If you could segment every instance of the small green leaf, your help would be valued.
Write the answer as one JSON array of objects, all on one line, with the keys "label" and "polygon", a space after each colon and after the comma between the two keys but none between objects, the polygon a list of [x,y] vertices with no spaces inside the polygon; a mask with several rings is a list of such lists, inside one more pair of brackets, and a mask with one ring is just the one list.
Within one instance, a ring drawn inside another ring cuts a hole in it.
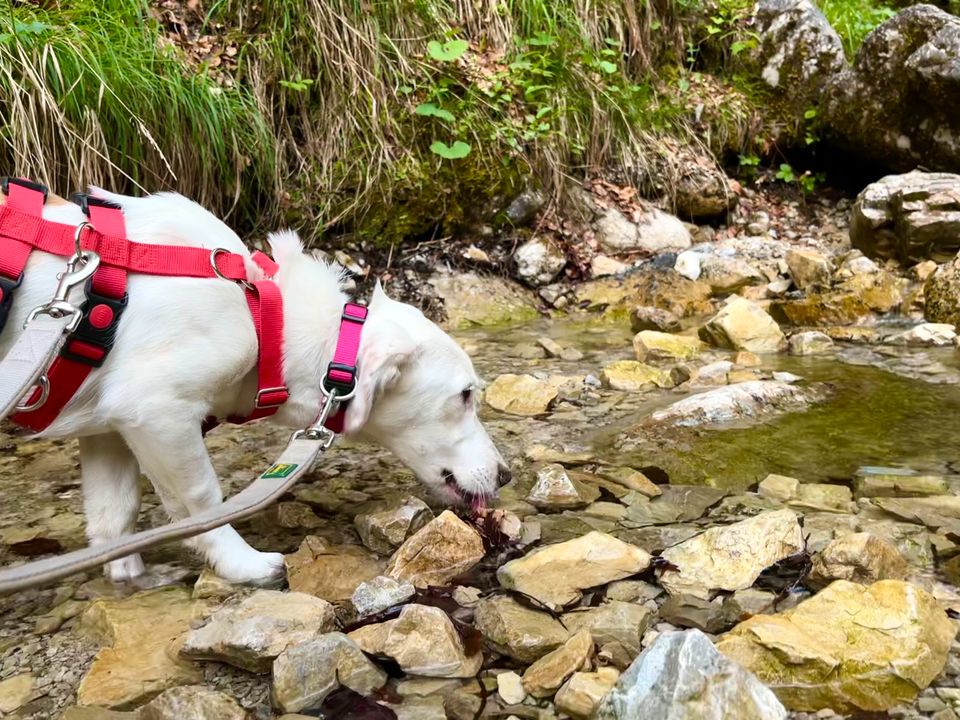
[{"label": "small green leaf", "polygon": [[469,42],[462,40],[451,40],[441,44],[439,41],[430,41],[427,46],[429,55],[435,60],[443,62],[450,62],[454,61],[463,55],[469,47]]},{"label": "small green leaf", "polygon": [[465,157],[471,152],[471,146],[463,141],[455,141],[452,146],[447,146],[443,141],[435,141],[428,147],[432,152],[446,159],[460,159]]},{"label": "small green leaf", "polygon": [[814,108],[808,108],[804,113],[804,118],[809,120],[815,118],[817,115],[817,110]]},{"label": "small green leaf", "polygon": [[615,64],[608,61],[600,61],[598,64],[601,70],[608,74],[612,74],[617,71],[617,67]]},{"label": "small green leaf", "polygon": [[454,115],[448,111],[438,107],[432,103],[424,103],[416,107],[414,111],[416,114],[424,116],[431,116],[439,118],[439,119],[451,122],[455,120]]}]

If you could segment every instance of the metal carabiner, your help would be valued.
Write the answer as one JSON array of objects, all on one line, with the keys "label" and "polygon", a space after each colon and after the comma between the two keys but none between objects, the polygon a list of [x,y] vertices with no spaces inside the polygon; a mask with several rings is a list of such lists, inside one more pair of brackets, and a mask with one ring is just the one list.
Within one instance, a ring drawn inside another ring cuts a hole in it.
[{"label": "metal carabiner", "polygon": [[51,301],[32,310],[24,323],[24,328],[39,315],[49,315],[54,318],[60,318],[70,315],[74,316],[66,328],[65,332],[73,332],[79,324],[82,318],[81,310],[69,302],[69,293],[75,287],[83,284],[93,276],[99,266],[100,260],[98,254],[90,250],[81,250],[80,253],[71,257],[67,264],[66,270],[57,275],[58,285]]},{"label": "metal carabiner", "polygon": [[291,439],[305,438],[311,440],[319,440],[323,442],[321,446],[324,451],[331,447],[337,434],[325,426],[328,419],[339,407],[341,398],[335,389],[328,392],[323,392],[327,399],[314,422],[305,429],[294,432]]}]

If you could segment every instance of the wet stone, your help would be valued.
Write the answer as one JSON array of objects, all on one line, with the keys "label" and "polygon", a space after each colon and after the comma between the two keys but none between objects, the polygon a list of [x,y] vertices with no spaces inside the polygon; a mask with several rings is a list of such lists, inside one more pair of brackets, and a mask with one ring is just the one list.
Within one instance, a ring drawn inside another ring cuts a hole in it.
[{"label": "wet stone", "polygon": [[575,634],[560,647],[544,656],[527,668],[523,675],[523,688],[529,694],[538,698],[551,697],[573,673],[586,667],[594,654],[594,643],[589,630],[581,630]]},{"label": "wet stone", "polygon": [[561,464],[551,464],[543,467],[537,473],[537,481],[527,497],[528,502],[541,509],[560,508],[581,508],[597,500],[600,496],[600,490],[594,486],[583,483],[571,476]]},{"label": "wet stone", "polygon": [[261,673],[269,672],[274,659],[287,648],[333,630],[336,625],[334,609],[330,603],[311,595],[295,592],[286,593],[268,590],[259,590],[235,606],[224,607],[215,613],[206,625],[188,633],[180,654],[191,659],[218,660],[252,672]]},{"label": "wet stone", "polygon": [[355,516],[354,524],[365,546],[382,555],[389,555],[411,535],[433,519],[433,514],[429,507],[420,499],[412,496],[407,496],[394,503],[379,507],[369,512],[365,512]]},{"label": "wet stone", "polygon": [[203,720],[249,720],[249,714],[234,699],[227,695],[201,686],[187,686],[169,689],[140,709],[139,720],[185,720],[189,718],[203,718]]},{"label": "wet stone", "polygon": [[549,614],[523,606],[509,596],[495,596],[479,600],[475,613],[474,624],[491,646],[498,652],[525,663],[530,663],[561,645],[570,635],[570,630]]},{"label": "wet stone", "polygon": [[663,633],[637,658],[602,701],[595,715],[596,720],[644,720],[648,718],[668,718],[675,720],[786,720],[787,714],[775,695],[752,674],[721,655],[701,631]]},{"label": "wet stone", "polygon": [[483,543],[477,531],[458,518],[455,514],[447,510],[423,527],[406,541],[391,558],[385,574],[396,579],[408,581],[419,588],[444,584],[474,567],[484,557]]},{"label": "wet stone", "polygon": [[288,579],[291,590],[310,594],[331,602],[350,599],[357,586],[382,574],[383,563],[364,548],[353,545],[334,545],[319,537],[307,536],[296,552],[285,557]]},{"label": "wet stone", "polygon": [[319,707],[329,693],[341,686],[347,687],[362,695],[369,695],[384,685],[387,680],[386,674],[373,664],[353,641],[341,633],[330,633],[287,649],[274,662],[272,670],[274,703],[284,712],[296,712]]},{"label": "wet stone", "polygon": [[862,468],[855,474],[853,490],[857,498],[864,497],[918,497],[934,495],[943,495],[948,493],[948,485],[944,477],[936,475],[923,475],[914,471],[895,468]]},{"label": "wet stone", "polygon": [[523,557],[509,562],[498,569],[497,577],[502,586],[522,592],[555,607],[562,607],[581,598],[580,590],[624,578],[642,571],[650,565],[650,556],[643,550],[602,532],[591,532],[581,537],[565,542],[540,548]]},{"label": "wet stone", "polygon": [[640,502],[629,507],[627,517],[622,524],[627,527],[643,527],[649,525],[664,525],[695,520],[704,515],[708,509],[719,502],[727,495],[727,491],[714,488],[699,486],[667,485],[662,487],[661,495],[645,502]]},{"label": "wet stone", "polygon": [[360,618],[375,614],[402,603],[413,597],[415,593],[415,588],[411,583],[384,576],[380,576],[359,585],[350,599]]}]

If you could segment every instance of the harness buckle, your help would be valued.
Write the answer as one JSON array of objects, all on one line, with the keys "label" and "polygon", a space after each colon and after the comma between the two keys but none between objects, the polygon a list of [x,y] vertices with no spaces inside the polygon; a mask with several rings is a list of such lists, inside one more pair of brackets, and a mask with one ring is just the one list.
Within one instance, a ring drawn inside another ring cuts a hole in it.
[{"label": "harness buckle", "polygon": [[0,275],[0,330],[2,330],[8,318],[13,302],[14,292],[21,284],[24,276],[22,272],[16,279],[13,279]]},{"label": "harness buckle", "polygon": [[[112,298],[96,293],[92,287],[92,278],[85,286],[86,300],[81,309],[83,314],[81,322],[73,332],[61,352],[62,357],[97,368],[101,367],[114,344],[117,325],[128,301],[127,292],[120,298]],[[98,307],[104,307],[103,311],[97,312]]]},{"label": "harness buckle", "polygon": [[41,192],[43,195],[44,203],[46,203],[48,196],[48,188],[44,185],[20,178],[12,177],[2,177],[0,180],[0,190],[5,195],[9,195],[9,185],[12,184],[20,186],[33,191]]},{"label": "harness buckle", "polygon": [[284,386],[265,388],[258,391],[255,401],[255,409],[259,410],[276,408],[281,406],[288,400],[289,396],[288,388]]},{"label": "harness buckle", "polygon": [[[335,393],[339,402],[351,399],[355,395],[357,384],[357,367],[342,363],[331,362],[321,384],[321,391],[329,397]],[[346,374],[350,379],[342,379],[334,376],[334,372]]]},{"label": "harness buckle", "polygon": [[79,205],[84,214],[88,217],[90,216],[90,206],[102,207],[117,210],[122,210],[121,206],[113,202],[99,198],[90,196],[89,194],[76,192],[70,195],[69,200],[75,204]]}]

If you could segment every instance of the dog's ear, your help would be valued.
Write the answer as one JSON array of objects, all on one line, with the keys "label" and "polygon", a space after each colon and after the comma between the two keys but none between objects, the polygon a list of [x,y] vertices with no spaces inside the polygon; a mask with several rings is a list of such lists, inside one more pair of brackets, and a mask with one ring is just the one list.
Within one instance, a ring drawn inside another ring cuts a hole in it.
[{"label": "dog's ear", "polygon": [[359,376],[357,380],[356,394],[347,407],[345,422],[345,431],[350,434],[361,430],[368,420],[378,397],[399,381],[403,367],[413,355],[415,348],[413,340],[408,331],[398,324],[392,322],[387,325],[370,323],[364,332],[364,340],[360,350],[358,361]]}]

